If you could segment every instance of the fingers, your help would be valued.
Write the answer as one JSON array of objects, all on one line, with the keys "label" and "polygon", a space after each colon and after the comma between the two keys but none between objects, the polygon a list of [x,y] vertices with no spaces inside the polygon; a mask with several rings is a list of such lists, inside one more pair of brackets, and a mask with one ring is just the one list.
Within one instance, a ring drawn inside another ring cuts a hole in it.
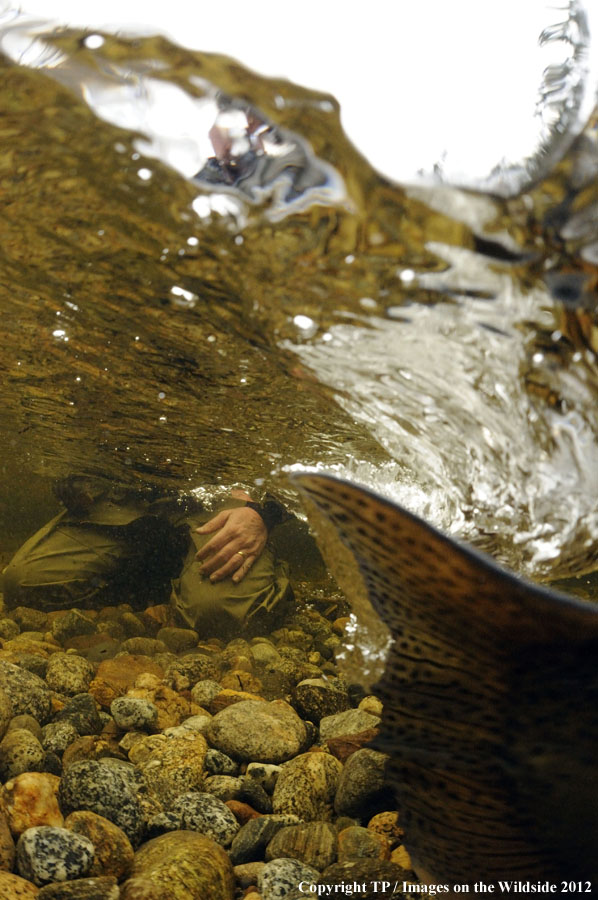
[{"label": "fingers", "polygon": [[197,528],[196,532],[200,534],[208,534],[217,531],[225,525],[227,520],[228,520],[230,511],[226,510],[219,513],[203,525]]},{"label": "fingers", "polygon": [[254,555],[243,556],[237,552],[223,565],[211,573],[210,581],[217,582],[231,576],[234,583],[239,583],[250,570],[257,557]]}]

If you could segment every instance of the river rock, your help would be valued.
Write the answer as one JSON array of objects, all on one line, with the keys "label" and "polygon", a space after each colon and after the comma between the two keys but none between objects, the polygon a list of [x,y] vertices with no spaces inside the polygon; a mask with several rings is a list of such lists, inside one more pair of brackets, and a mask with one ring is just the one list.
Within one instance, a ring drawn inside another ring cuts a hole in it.
[{"label": "river rock", "polygon": [[65,829],[51,826],[37,826],[24,832],[17,843],[16,858],[19,874],[39,886],[55,881],[63,881],[81,877],[87,874],[93,861],[94,855],[93,844],[88,839]]},{"label": "river rock", "polygon": [[304,724],[290,705],[281,700],[265,703],[250,700],[240,702],[228,707],[217,713],[211,721],[207,731],[207,736],[210,744],[233,758],[246,761],[255,760],[272,763],[278,763],[291,758],[299,751],[305,738],[306,733]]},{"label": "river rock", "polygon": [[[372,900],[372,882],[388,882],[389,886],[383,894],[377,894],[385,900],[404,900],[405,895],[402,889],[403,881],[413,881],[413,873],[389,861],[383,860],[362,859],[352,862],[335,863],[323,872],[318,883],[323,889],[320,896],[327,896],[324,886],[330,886],[332,896],[348,894],[350,889],[353,900]],[[363,890],[358,889],[361,885]]]},{"label": "river rock", "polygon": [[122,829],[134,846],[140,838],[143,826],[143,820],[139,801],[127,778],[120,772],[99,761],[92,760],[73,763],[65,772],[61,778],[58,797],[60,806],[64,816],[79,810],[88,810],[106,818]]},{"label": "river rock", "polygon": [[130,752],[130,759],[138,766],[149,789],[162,802],[168,804],[176,797],[190,791],[203,789],[203,767],[207,749],[207,743],[201,734],[191,731],[186,731],[178,737],[167,737],[163,735],[155,735],[158,740],[147,756],[141,758],[142,743],[136,743]]},{"label": "river rock", "polygon": [[279,775],[282,770],[281,766],[272,764],[254,763],[249,763],[246,770],[246,774],[258,783],[267,793],[272,794]]},{"label": "river rock", "polygon": [[158,710],[154,703],[145,699],[126,696],[115,699],[110,706],[110,711],[117,726],[124,731],[143,731],[152,730],[156,725],[158,717]]},{"label": "river rock", "polygon": [[153,703],[158,708],[158,713],[155,727],[160,730],[178,725],[193,712],[189,700],[179,694],[164,684],[153,684],[153,680],[140,678],[127,693],[127,697],[144,699]]},{"label": "river rock", "polygon": [[15,844],[10,829],[7,815],[0,809],[0,871],[10,871],[13,869],[15,857]]},{"label": "river rock", "polygon": [[280,654],[273,644],[266,641],[262,641],[252,645],[251,650],[252,655],[255,662],[258,666],[263,666],[268,664],[268,663],[280,661],[282,658]]},{"label": "river rock", "polygon": [[156,635],[157,639],[163,642],[170,651],[177,654],[182,654],[185,650],[189,650],[196,646],[200,637],[197,632],[191,629],[171,626],[165,626],[160,629]]},{"label": "river rock", "polygon": [[40,743],[28,729],[16,729],[7,732],[0,744],[0,777],[4,782],[24,772],[39,771],[44,768],[45,752]]},{"label": "river rock", "polygon": [[76,635],[93,634],[96,629],[96,625],[93,619],[76,609],[73,609],[58,617],[53,620],[51,628],[52,633],[55,639],[62,645],[69,639]]},{"label": "river rock", "polygon": [[384,811],[373,816],[367,824],[368,829],[382,835],[388,839],[391,849],[397,847],[404,840],[404,830],[401,826],[399,820],[399,815],[397,811]]},{"label": "river rock", "polygon": [[186,732],[191,731],[204,735],[207,731],[208,726],[212,717],[208,712],[204,715],[197,715],[191,716],[183,720],[180,725],[164,729],[162,733],[166,736],[170,736],[177,737],[182,735]]},{"label": "river rock", "polygon": [[358,734],[371,728],[375,728],[381,723],[378,717],[359,709],[348,709],[348,710],[329,716],[324,717],[320,722],[320,738],[323,743],[332,738],[345,737]]},{"label": "river rock", "polygon": [[294,814],[305,821],[328,821],[332,818],[333,804],[343,766],[339,761],[330,755],[322,752],[300,754],[283,767],[276,784],[272,797],[273,811],[279,814]]},{"label": "river rock", "polygon": [[58,804],[57,795],[60,778],[52,774],[27,771],[6,782],[2,791],[2,804],[5,810],[9,828],[13,835],[18,836],[30,828],[43,825],[61,827],[65,824]]},{"label": "river rock", "polygon": [[135,855],[131,877],[121,888],[121,900],[211,900],[234,900],[234,879],[232,867],[228,856],[219,844],[207,836],[191,831],[175,831],[155,838],[144,844]]},{"label": "river rock", "polygon": [[243,825],[234,838],[230,850],[230,856],[234,865],[239,865],[263,859],[265,848],[280,829],[286,826],[299,824],[300,820],[297,816],[277,815],[266,815],[249,821]]},{"label": "river rock", "polygon": [[337,852],[336,848],[337,842],[336,830],[331,824],[323,822],[314,822],[282,827],[269,843],[266,849],[265,859],[269,861],[278,858],[291,858],[296,859],[320,871],[324,870],[336,860]]},{"label": "river rock", "polygon": [[232,705],[242,702],[249,701],[265,703],[267,702],[264,697],[238,690],[226,689],[222,689],[214,698],[210,705],[210,712],[214,715]]},{"label": "river rock", "polygon": [[383,705],[380,699],[374,695],[367,695],[359,702],[358,707],[359,709],[375,716],[381,718],[383,713]]},{"label": "river rock", "polygon": [[207,750],[205,761],[205,770],[212,775],[236,775],[239,770],[239,765],[228,756],[220,751],[211,748]]},{"label": "river rock", "polygon": [[6,692],[6,691],[0,688],[0,739],[3,737],[8,729],[9,725],[14,714],[13,705],[10,698]]},{"label": "river rock", "polygon": [[58,755],[62,755],[69,745],[79,738],[79,734],[72,722],[66,721],[50,722],[41,729],[41,743],[44,749]]},{"label": "river rock", "polygon": [[271,798],[257,781],[249,776],[242,776],[238,799],[247,803],[257,810],[262,813],[272,813],[272,802]]},{"label": "river rock", "polygon": [[12,717],[7,732],[18,729],[24,729],[30,731],[41,743],[42,732],[42,728],[35,718],[28,714],[21,714]]},{"label": "river rock", "polygon": [[321,874],[318,870],[295,859],[276,859],[267,863],[258,875],[257,887],[262,900],[282,900],[302,882],[313,885],[319,878]]},{"label": "river rock", "polygon": [[38,896],[39,888],[29,881],[18,876],[7,872],[0,872],[0,900],[29,900]]},{"label": "river rock", "polygon": [[133,685],[137,677],[143,673],[151,673],[159,679],[163,677],[164,669],[148,657],[138,656],[130,654],[123,654],[115,658],[102,661],[98,667],[95,679],[91,683],[89,690],[101,707],[108,710],[113,700],[127,692]]},{"label": "river rock", "polygon": [[341,775],[334,803],[335,809],[338,815],[359,816],[367,816],[388,804],[388,790],[385,783],[385,775],[388,759],[387,755],[370,749],[364,748],[353,753],[347,761]]},{"label": "river rock", "polygon": [[95,852],[95,857],[88,874],[92,876],[114,876],[119,882],[127,876],[132,866],[134,855],[133,847],[127,836],[122,829],[104,817],[88,811],[84,810],[72,813],[65,820],[64,827],[86,838],[92,842]]},{"label": "river rock", "polygon": [[97,735],[102,731],[103,725],[102,719],[100,718],[94,697],[88,691],[73,695],[56,717],[56,721],[67,721],[74,727],[81,736],[93,735]]},{"label": "river rock", "polygon": [[17,623],[11,619],[5,618],[0,618],[0,639],[9,641],[13,639],[20,633],[20,629]]},{"label": "river rock", "polygon": [[121,646],[122,651],[134,655],[143,655],[152,657],[158,654],[167,652],[168,649],[162,641],[153,638],[137,636],[126,639]]},{"label": "river rock", "polygon": [[12,619],[18,626],[19,630],[23,632],[34,631],[44,632],[47,627],[48,618],[47,614],[33,607],[19,606],[13,609],[10,614]]},{"label": "river rock", "polygon": [[242,785],[242,778],[237,776],[216,775],[205,778],[204,790],[224,802],[239,798]]},{"label": "river rock", "polygon": [[303,717],[315,722],[348,709],[350,704],[347,690],[341,682],[320,678],[311,678],[299,682],[294,691],[296,707]]},{"label": "river rock", "polygon": [[63,883],[55,883],[44,886],[37,894],[38,900],[119,900],[120,892],[116,879],[112,877],[91,877]]},{"label": "river rock", "polygon": [[338,836],[338,862],[352,861],[363,858],[384,859],[390,859],[390,846],[386,837],[366,828],[359,826],[351,826],[342,830]]},{"label": "river rock", "polygon": [[200,832],[212,838],[222,846],[228,847],[239,830],[239,824],[233,814],[222,801],[210,794],[206,793],[189,792],[178,797],[172,805],[170,811],[181,818],[182,828]]},{"label": "river rock", "polygon": [[265,866],[265,862],[255,862],[243,864],[234,867],[234,874],[236,883],[240,888],[245,889],[253,885],[256,885],[258,876]]},{"label": "river rock", "polygon": [[248,804],[238,800],[229,800],[224,802],[231,811],[237,820],[240,826],[242,826],[252,819],[260,817],[261,813],[256,810]]},{"label": "river rock", "polygon": [[69,653],[55,653],[49,660],[45,678],[48,687],[57,692],[71,696],[86,693],[94,676],[94,668],[87,660],[77,654]]},{"label": "river rock", "polygon": [[0,661],[0,689],[9,697],[14,715],[25,713],[32,715],[42,726],[51,718],[51,694],[45,682],[37,676],[20,667],[4,661]]},{"label": "river rock", "polygon": [[221,685],[216,681],[209,678],[202,677],[202,679],[197,681],[191,689],[191,699],[201,707],[209,707],[214,698],[222,691]]}]

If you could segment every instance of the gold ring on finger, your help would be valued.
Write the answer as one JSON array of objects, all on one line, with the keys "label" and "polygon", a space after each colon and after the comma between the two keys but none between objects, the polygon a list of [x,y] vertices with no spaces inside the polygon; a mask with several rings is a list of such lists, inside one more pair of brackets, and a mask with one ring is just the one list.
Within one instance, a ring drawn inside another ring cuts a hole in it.
[{"label": "gold ring on finger", "polygon": [[247,554],[242,551],[237,551],[237,555],[241,556],[243,560],[245,560],[247,555]]}]

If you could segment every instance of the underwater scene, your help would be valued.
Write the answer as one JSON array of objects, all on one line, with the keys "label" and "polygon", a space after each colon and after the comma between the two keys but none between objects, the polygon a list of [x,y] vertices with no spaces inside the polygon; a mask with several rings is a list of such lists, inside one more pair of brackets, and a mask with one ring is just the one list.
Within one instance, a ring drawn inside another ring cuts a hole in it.
[{"label": "underwater scene", "polygon": [[405,897],[465,893],[591,893],[598,874],[597,677],[598,641],[598,132],[593,57],[597,49],[580,3],[571,2],[539,39],[563,45],[563,63],[546,71],[539,101],[548,125],[535,154],[458,185],[437,171],[407,185],[381,175],[345,136],[335,97],[251,71],[229,57],[192,51],[159,36],[132,37],[50,25],[10,9],[0,12],[0,368],[2,606],[0,619],[0,897],[145,900],[294,900],[306,896]]}]

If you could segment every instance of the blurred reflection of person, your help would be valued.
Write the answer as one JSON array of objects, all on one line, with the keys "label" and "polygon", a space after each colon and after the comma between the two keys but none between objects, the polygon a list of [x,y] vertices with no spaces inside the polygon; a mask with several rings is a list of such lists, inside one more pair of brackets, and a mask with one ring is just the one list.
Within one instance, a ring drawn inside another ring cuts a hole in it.
[{"label": "blurred reflection of person", "polygon": [[4,571],[4,598],[9,609],[22,604],[47,611],[74,607],[87,608],[129,601],[137,608],[163,601],[170,589],[172,609],[178,622],[206,634],[225,635],[236,632],[254,632],[267,623],[272,628],[288,611],[292,596],[285,565],[277,559],[268,544],[269,531],[290,516],[274,498],[256,504],[245,491],[232,490],[216,509],[209,510],[193,495],[162,496],[150,489],[139,491],[98,490],[86,479],[71,477],[59,483],[56,492],[66,509],[39,530],[17,552]]}]

